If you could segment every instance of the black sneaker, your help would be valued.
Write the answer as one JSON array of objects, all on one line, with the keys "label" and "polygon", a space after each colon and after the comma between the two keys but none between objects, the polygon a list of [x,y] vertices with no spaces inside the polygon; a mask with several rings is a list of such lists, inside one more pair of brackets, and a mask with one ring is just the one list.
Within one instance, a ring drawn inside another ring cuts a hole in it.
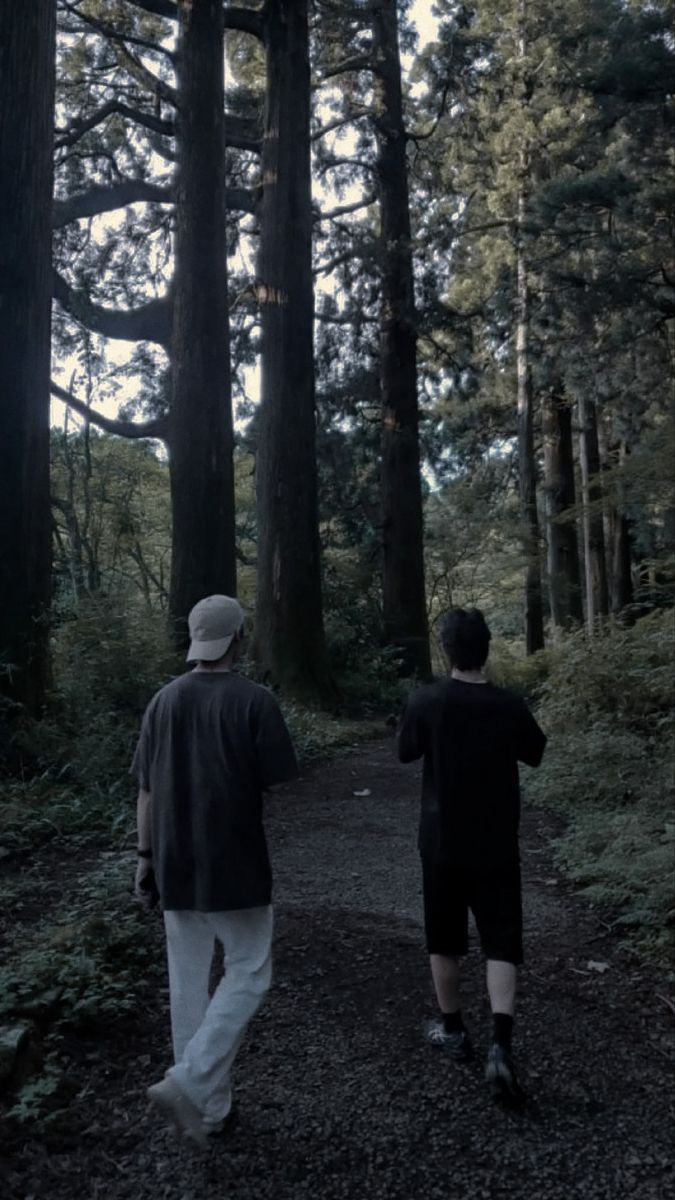
[{"label": "black sneaker", "polygon": [[446,1031],[443,1021],[439,1019],[432,1019],[424,1026],[424,1037],[426,1042],[442,1049],[456,1062],[468,1062],[473,1056],[473,1051],[468,1033],[465,1029],[451,1032]]},{"label": "black sneaker", "polygon": [[498,1043],[494,1042],[490,1047],[486,1064],[485,1077],[491,1089],[493,1099],[512,1105],[521,1103],[524,1099],[524,1093],[518,1081],[513,1063],[509,1053]]}]

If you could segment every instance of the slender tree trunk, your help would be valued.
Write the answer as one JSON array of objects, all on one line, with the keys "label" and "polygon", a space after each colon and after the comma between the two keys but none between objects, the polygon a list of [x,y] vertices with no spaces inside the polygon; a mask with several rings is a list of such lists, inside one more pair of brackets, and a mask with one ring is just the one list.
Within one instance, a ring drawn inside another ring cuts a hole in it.
[{"label": "slender tree trunk", "polygon": [[424,532],[419,448],[415,314],[405,132],[403,114],[396,0],[385,0],[373,10],[373,55],[375,62],[377,169],[381,226],[381,253],[380,380],[383,417],[381,479],[383,544],[383,614],[385,640],[402,651],[402,672],[428,678],[431,672],[425,593],[423,538]]},{"label": "slender tree trunk", "polygon": [[581,394],[578,400],[579,432],[579,455],[582,485],[584,541],[584,555],[586,590],[586,620],[589,633],[593,633],[596,617],[608,615],[609,608],[600,476],[600,464],[595,403]]},{"label": "slender tree trunk", "polygon": [[532,380],[529,358],[529,344],[530,298],[522,231],[525,209],[525,198],[522,190],[519,199],[519,225],[516,268],[517,282],[516,369],[517,381],[517,416],[520,510],[525,560],[525,585],[524,592],[526,652],[532,654],[544,647],[543,607],[541,579],[539,525],[536,497],[536,469],[534,443]]},{"label": "slender tree trunk", "polygon": [[47,622],[51,582],[51,517],[49,483],[49,402],[52,273],[51,256],[55,35],[55,0],[33,0],[29,3],[0,4],[0,419],[0,593],[3,611],[0,633],[0,692],[37,714],[41,706],[48,677]]},{"label": "slender tree trunk", "polygon": [[184,641],[186,615],[197,600],[211,593],[236,593],[232,411],[230,371],[225,220],[223,0],[179,0],[179,19],[176,212],[174,308],[172,350],[173,391],[170,418],[169,451],[173,522],[169,613],[179,643]]},{"label": "slender tree trunk", "polygon": [[317,488],[313,339],[313,301],[310,151],[310,81],[307,0],[270,0],[265,11],[267,90],[262,159],[263,188],[259,296],[262,327],[262,382],[256,472],[258,519],[258,583],[254,653],[267,677],[298,694],[327,695],[331,686],[323,628]]},{"label": "slender tree trunk", "polygon": [[[632,578],[632,544],[630,523],[621,503],[623,497],[619,494],[617,506],[612,505],[612,537],[610,551],[611,613],[618,614],[629,608],[634,602],[634,594]],[[619,448],[619,461],[622,465],[629,452],[628,444],[624,441]]]},{"label": "slender tree trunk", "polygon": [[544,396],[542,404],[542,416],[547,527],[548,569],[552,621],[555,627],[564,628],[583,621],[576,524],[570,517],[560,520],[575,504],[571,409],[562,395],[553,389]]}]

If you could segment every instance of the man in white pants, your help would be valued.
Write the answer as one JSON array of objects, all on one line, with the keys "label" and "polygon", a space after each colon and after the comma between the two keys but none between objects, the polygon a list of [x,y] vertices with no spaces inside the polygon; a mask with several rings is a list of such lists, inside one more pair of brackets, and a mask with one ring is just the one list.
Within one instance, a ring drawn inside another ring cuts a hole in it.
[{"label": "man in white pants", "polygon": [[[209,1135],[226,1128],[232,1108],[231,1068],[247,1027],[270,987],[272,930],[271,871],[263,824],[263,791],[298,775],[292,743],[273,694],[231,670],[243,640],[244,614],[236,599],[215,594],[199,602],[188,616],[191,642],[187,657],[196,667],[159,690],[146,709],[131,770],[138,782],[138,864],[134,891],[144,907],[159,899],[163,908],[167,943],[174,1063],[162,1080],[148,1089],[149,1100],[193,1141],[207,1146]],[[224,944],[225,974],[210,999],[208,988],[215,937]]]}]

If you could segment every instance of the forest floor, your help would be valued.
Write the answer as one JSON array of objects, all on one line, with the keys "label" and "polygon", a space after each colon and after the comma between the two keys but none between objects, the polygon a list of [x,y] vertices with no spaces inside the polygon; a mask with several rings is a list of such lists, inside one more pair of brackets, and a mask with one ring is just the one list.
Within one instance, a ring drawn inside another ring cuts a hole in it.
[{"label": "forest floor", "polygon": [[[514,1052],[529,1099],[521,1111],[503,1110],[492,1103],[482,1077],[490,1023],[477,944],[466,961],[463,1010],[478,1052],[475,1063],[461,1067],[421,1040],[422,1021],[434,1013],[421,927],[421,888],[415,847],[420,771],[396,764],[392,742],[380,740],[308,769],[300,781],[274,796],[268,806],[268,827],[275,872],[276,928],[275,980],[269,998],[250,1030],[234,1069],[239,1121],[229,1138],[203,1154],[168,1130],[146,1104],[145,1088],[169,1066],[168,999],[160,915],[150,914],[139,927],[147,945],[143,983],[135,1010],[60,1039],[59,1062],[68,1079],[67,1102],[57,1090],[48,1119],[5,1119],[0,1140],[0,1192],[5,1200],[217,1200],[339,1200],[499,1200],[503,1197],[532,1200],[669,1200],[675,1196],[672,1168],[672,1015],[666,978],[621,949],[610,915],[579,899],[554,865],[551,842],[560,828],[558,819],[525,806],[522,835],[526,928],[526,965],[522,968]],[[2,905],[0,933],[6,948],[45,911],[45,895],[55,910],[95,872],[115,865],[109,849],[89,845],[84,853],[53,843],[27,856],[13,856],[0,865],[16,901],[13,917]],[[134,855],[123,857],[131,877]]]}]

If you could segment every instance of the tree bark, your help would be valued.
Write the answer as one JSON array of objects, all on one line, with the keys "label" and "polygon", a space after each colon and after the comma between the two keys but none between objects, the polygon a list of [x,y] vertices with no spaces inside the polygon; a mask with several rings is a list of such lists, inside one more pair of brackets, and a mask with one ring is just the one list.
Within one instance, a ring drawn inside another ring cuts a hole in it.
[{"label": "tree bark", "polygon": [[526,653],[531,654],[544,648],[543,607],[541,577],[539,525],[536,496],[536,467],[534,447],[533,395],[529,349],[530,297],[522,230],[525,211],[525,197],[522,191],[519,198],[518,232],[516,269],[517,281],[516,369],[517,381],[517,427],[520,511],[525,562],[525,583],[524,592]]},{"label": "tree bark", "polygon": [[331,687],[323,629],[317,494],[313,335],[312,227],[309,130],[310,96],[307,0],[273,0],[266,7],[267,91],[263,141],[260,276],[257,292],[261,311],[262,337],[262,378],[256,470],[258,521],[258,583],[254,653],[268,678],[297,694],[327,694]]},{"label": "tree bark", "polygon": [[565,628],[583,622],[583,613],[576,522],[565,514],[574,507],[575,499],[571,409],[564,396],[552,388],[542,399],[542,418],[547,528],[547,554],[551,618],[555,628]]},{"label": "tree bark", "polygon": [[174,307],[172,338],[172,398],[169,428],[169,457],[172,504],[172,557],[169,608],[173,629],[180,643],[185,639],[187,612],[201,597],[216,593],[236,594],[233,450],[225,227],[224,117],[223,16],[222,0],[180,0],[178,70],[179,105],[178,114]]},{"label": "tree bark", "polygon": [[431,670],[425,594],[422,493],[420,476],[419,415],[417,392],[416,330],[405,132],[403,114],[396,0],[387,0],[373,9],[373,55],[375,70],[377,162],[376,173],[380,207],[381,300],[380,321],[380,379],[382,410],[381,489],[383,545],[383,616],[385,640],[402,654],[402,673],[430,677]]},{"label": "tree bark", "polygon": [[0,397],[2,432],[0,439],[0,594],[2,598],[2,626],[0,634],[0,691],[36,714],[40,711],[48,678],[47,623],[51,583],[51,517],[49,487],[49,387],[52,275],[51,260],[55,36],[55,0],[34,0],[30,3],[6,3],[0,6],[0,310]]},{"label": "tree bark", "polygon": [[600,462],[595,403],[580,393],[578,400],[579,434],[579,455],[582,485],[586,608],[586,621],[589,634],[594,632],[596,618],[608,615],[609,605],[602,506],[602,493],[600,477]]},{"label": "tree bark", "polygon": [[[622,490],[619,486],[618,504],[612,506],[611,521],[610,570],[610,604],[612,613],[618,615],[634,604],[634,592],[632,578],[632,542],[630,522],[622,505]],[[619,463],[623,464],[629,453],[629,447],[626,441],[622,441],[619,450]]]}]

